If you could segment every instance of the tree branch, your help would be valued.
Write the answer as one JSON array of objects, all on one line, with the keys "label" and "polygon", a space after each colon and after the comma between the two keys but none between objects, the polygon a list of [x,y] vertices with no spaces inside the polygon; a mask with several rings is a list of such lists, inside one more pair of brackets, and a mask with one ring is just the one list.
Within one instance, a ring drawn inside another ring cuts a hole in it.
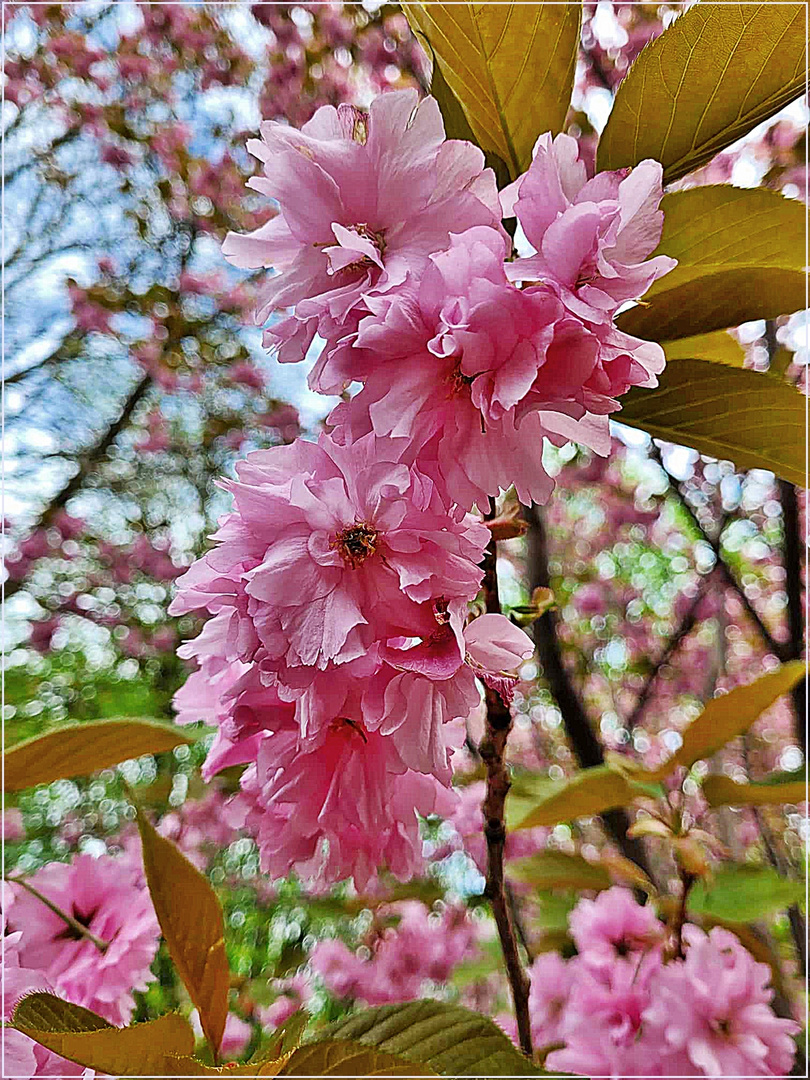
[{"label": "tree branch", "polygon": [[[104,435],[84,454],[78,459],[79,469],[51,500],[39,516],[34,526],[34,530],[48,526],[58,511],[62,509],[73,495],[81,489],[88,477],[104,457],[119,435],[129,422],[136,407],[145,396],[152,385],[152,375],[146,374],[138,382],[128,396],[117,419],[111,423]],[[7,600],[23,587],[23,579],[6,581],[3,591],[3,599]]]},{"label": "tree branch", "polygon": [[[564,726],[573,751],[581,768],[594,767],[604,763],[604,750],[594,731],[589,718],[564,665],[557,632],[558,614],[550,609],[533,623],[532,628],[540,662],[552,694],[561,712]],[[527,557],[530,592],[539,587],[550,587],[550,580],[548,570],[547,542],[540,508],[534,505],[523,509],[529,525],[527,536]],[[611,810],[602,815],[604,822],[623,854],[649,875],[650,871],[643,846],[639,840],[627,836],[628,818],[624,810]]]},{"label": "tree branch", "polygon": [[748,615],[769,651],[784,661],[786,657],[785,647],[774,639],[725,560],[721,549],[720,538],[714,539],[704,529],[687,498],[682,485],[669,471],[664,464],[659,446],[654,441],[650,456],[661,468],[669,480],[671,490],[675,495],[700,537],[712,550],[715,556],[717,567],[729,586],[738,594]]},{"label": "tree branch", "polygon": [[[487,771],[486,794],[483,806],[484,830],[487,846],[487,872],[485,894],[490,901],[498,932],[513,1000],[521,1049],[531,1058],[533,1052],[528,1002],[530,983],[520,958],[512,910],[504,877],[505,821],[505,800],[511,785],[505,754],[508,736],[512,726],[512,716],[508,705],[494,689],[485,686],[486,708],[486,730],[478,749]],[[493,537],[489,543],[484,559],[484,577],[483,588],[487,612],[500,613],[496,564],[497,546]],[[490,516],[495,516],[492,506]]]}]

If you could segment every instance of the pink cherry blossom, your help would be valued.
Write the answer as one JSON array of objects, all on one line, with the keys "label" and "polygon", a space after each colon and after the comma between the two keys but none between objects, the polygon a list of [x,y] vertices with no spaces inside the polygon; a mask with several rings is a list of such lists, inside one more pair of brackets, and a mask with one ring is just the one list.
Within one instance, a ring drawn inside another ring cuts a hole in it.
[{"label": "pink cherry blossom", "polygon": [[423,618],[419,604],[440,597],[446,602],[474,599],[482,576],[478,564],[487,541],[488,531],[470,517],[454,523],[434,483],[402,460],[407,443],[368,436],[344,448],[323,436],[317,445],[304,441],[251,454],[237,467],[238,481],[224,483],[234,496],[235,508],[215,537],[219,545],[184,574],[170,612],[178,614],[204,606],[215,615],[196,642],[180,650],[183,656],[221,655],[228,659],[250,660],[261,642],[267,656],[292,667],[304,665],[325,668],[329,661],[340,664],[364,655],[376,639],[411,633]]},{"label": "pink cherry blossom", "polygon": [[483,153],[469,143],[445,140],[440,108],[432,97],[419,102],[415,89],[378,95],[367,112],[348,105],[324,106],[299,130],[274,121],[261,124],[261,139],[248,142],[248,149],[264,164],[264,175],[252,178],[249,185],[280,203],[280,214],[247,237],[229,233],[222,250],[236,265],[249,268],[274,267],[279,273],[266,284],[258,319],[262,322],[271,311],[292,306],[295,314],[267,330],[265,344],[279,347],[280,361],[302,360],[316,331],[330,343],[342,337],[350,315],[368,293],[381,293],[401,284],[408,273],[420,274],[430,254],[447,246],[449,230],[460,231],[478,224],[497,225],[500,216],[493,173],[484,169]]},{"label": "pink cherry blossom", "polygon": [[643,1014],[647,1036],[673,1051],[685,1054],[699,1076],[785,1076],[790,1072],[796,1052],[793,1036],[802,1029],[793,1020],[777,1017],[769,1006],[774,992],[767,987],[772,975],[767,964],[757,962],[730,931],[715,927],[707,934],[692,925],[683,929],[687,947],[685,961],[667,965],[658,973],[652,988],[652,1002]]},{"label": "pink cherry blossom", "polygon": [[94,1011],[118,1025],[127,1023],[134,1007],[133,990],[144,990],[152,976],[150,967],[156,953],[160,932],[149,895],[141,877],[127,860],[104,856],[97,859],[81,854],[70,863],[49,863],[29,878],[31,885],[109,946],[103,953],[88,939],[79,937],[63,920],[32,894],[18,886],[9,917],[9,929],[24,931],[19,948],[20,963],[44,972],[58,995]]},{"label": "pink cherry blossom", "polygon": [[630,889],[614,887],[600,893],[595,900],[580,899],[569,917],[570,931],[579,953],[593,966],[610,966],[619,958],[633,952],[642,952],[661,944],[664,929],[651,907],[639,905]]},{"label": "pink cherry blossom", "polygon": [[364,384],[360,394],[338,406],[329,417],[338,439],[349,442],[369,430],[396,438],[407,437],[417,450],[420,468],[436,475],[452,498],[462,507],[487,506],[489,497],[514,484],[522,500],[546,502],[553,485],[541,462],[544,437],[560,445],[572,438],[603,453],[608,447],[607,417],[589,413],[604,379],[600,358],[601,340],[578,319],[568,315],[554,292],[543,284],[520,290],[507,280],[503,264],[509,248],[493,228],[478,227],[450,237],[448,250],[433,254],[422,273],[391,294],[366,299],[372,314],[360,320],[357,334],[332,353],[324,353],[312,372],[315,389],[336,393],[354,380]]},{"label": "pink cherry blossom", "polygon": [[476,938],[475,928],[465,909],[449,907],[440,914],[433,914],[419,901],[408,901],[386,906],[377,912],[380,919],[392,915],[400,917],[397,925],[383,930],[373,943],[371,956],[364,961],[341,941],[329,940],[318,942],[311,955],[312,967],[336,997],[361,999],[371,1006],[412,1000],[424,993],[426,983],[445,983],[460,962],[470,954]]},{"label": "pink cherry blossom", "polygon": [[401,880],[411,879],[423,866],[417,815],[446,814],[453,808],[454,795],[434,778],[406,769],[391,739],[364,728],[361,722],[350,717],[339,717],[317,740],[301,745],[295,724],[279,728],[259,744],[256,763],[248,768],[241,778],[242,793],[237,799],[230,821],[241,824],[256,836],[264,870],[273,877],[285,876],[294,867],[301,876],[325,884],[353,877],[358,888],[363,890],[383,866]]},{"label": "pink cherry blossom", "polygon": [[536,255],[511,263],[507,270],[512,280],[539,280],[555,283],[565,304],[572,312],[592,322],[605,322],[623,302],[641,297],[655,280],[673,269],[677,261],[662,255],[647,259],[659,242],[664,216],[659,206],[662,195],[662,165],[647,159],[633,169],[599,173],[589,181],[575,138],[561,133],[553,140],[548,132],[538,139],[531,164],[526,173],[500,195],[506,214],[515,213]]}]

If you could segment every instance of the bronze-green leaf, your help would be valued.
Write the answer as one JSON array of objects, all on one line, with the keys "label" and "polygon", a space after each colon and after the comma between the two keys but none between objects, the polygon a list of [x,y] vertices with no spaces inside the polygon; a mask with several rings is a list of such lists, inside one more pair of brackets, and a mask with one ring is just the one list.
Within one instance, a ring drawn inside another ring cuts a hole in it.
[{"label": "bronze-green leaf", "polygon": [[385,1006],[364,1010],[334,1024],[325,1030],[324,1037],[329,1040],[348,1039],[384,1052],[397,1055],[422,1068],[429,1068],[439,1075],[456,1077],[540,1076],[548,1075],[532,1064],[489,1018],[459,1006],[432,1000],[422,1000],[400,1005]]},{"label": "bronze-green leaf", "polygon": [[166,752],[181,744],[190,745],[195,741],[173,725],[140,719],[120,718],[65,725],[15,745],[5,752],[5,791],[16,791],[61,779],[86,775],[142,755]]},{"label": "bronze-green leaf", "polygon": [[765,469],[802,487],[806,484],[804,433],[806,400],[799,390],[778,376],[697,359],[672,360],[659,377],[659,387],[652,389],[632,389],[623,399],[621,411],[614,415],[614,419],[647,432],[652,436],[695,449],[705,455],[731,461],[740,469]]},{"label": "bronze-green leaf", "polygon": [[696,359],[719,363],[734,367],[742,368],[745,360],[745,351],[735,338],[724,329],[714,332],[661,342],[668,363],[675,360]]},{"label": "bronze-green leaf", "polygon": [[339,1040],[331,1039],[304,1046],[294,1051],[286,1063],[275,1076],[321,1077],[332,1076],[349,1077],[436,1077],[436,1073],[425,1067],[397,1055],[381,1051],[350,1040]]},{"label": "bronze-green leaf", "polygon": [[702,792],[710,806],[795,805],[808,801],[808,790],[806,778],[791,774],[778,774],[767,782],[759,783],[737,783],[731,777],[723,775],[710,775],[705,778],[702,785]]},{"label": "bronze-green leaf", "polygon": [[606,765],[601,765],[576,772],[571,777],[560,780],[525,777],[515,784],[506,804],[508,828],[515,829],[549,826],[583,817],[598,815],[607,810],[627,805],[637,792],[633,783],[628,777]]},{"label": "bronze-green leaf", "polygon": [[801,95],[805,87],[805,8],[802,4],[758,3],[703,3],[693,6],[642,51],[618,89],[613,108],[598,146],[597,169],[618,169],[651,158],[663,163],[665,182],[671,182],[708,162],[712,157]]},{"label": "bronze-green leaf", "polygon": [[708,333],[750,320],[771,318],[805,308],[806,283],[804,242],[806,207],[800,202],[764,189],[740,189],[727,185],[712,185],[666,194],[660,203],[665,215],[662,238],[654,254],[666,254],[678,260],[678,267],[657,280],[645,294],[642,303],[618,316],[617,325],[626,332],[649,340],[666,341]]},{"label": "bronze-green leaf", "polygon": [[201,1026],[214,1055],[218,1054],[228,1010],[229,971],[224,942],[224,918],[218,898],[207,878],[191,864],[174,844],[159,835],[139,809],[137,818],[142,844],[144,865],[149,889],[161,929],[173,961],[190,996],[199,1011]]},{"label": "bronze-green leaf", "polygon": [[559,851],[549,850],[529,856],[509,861],[507,868],[508,877],[543,890],[572,888],[576,889],[601,890],[609,888],[613,881],[607,869],[598,863],[589,862],[583,856]]},{"label": "bronze-green leaf", "polygon": [[132,1074],[147,1076],[178,1075],[173,1068],[172,1059],[184,1057],[193,1053],[195,1040],[193,1031],[187,1020],[178,1014],[168,1014],[150,1021],[124,1028],[116,1028],[88,1010],[75,1006],[47,993],[34,993],[22,999],[14,1011],[12,1023],[15,1028],[62,1057],[96,1071],[117,1076]]},{"label": "bronze-green leaf", "polygon": [[578,48],[581,8],[579,4],[531,3],[494,4],[468,1],[460,3],[404,2],[403,8],[415,32],[426,39],[443,74],[445,82],[461,106],[478,145],[486,152],[493,152],[505,162],[513,179],[528,167],[536,138],[545,131],[560,131],[570,102]]},{"label": "bronze-green leaf", "polygon": [[709,758],[731,740],[745,732],[763,712],[794,687],[806,674],[805,662],[796,660],[787,663],[746,685],[737,687],[709,701],[700,714],[683,732],[681,747],[652,774],[660,779],[679,766],[689,767],[697,761]]}]

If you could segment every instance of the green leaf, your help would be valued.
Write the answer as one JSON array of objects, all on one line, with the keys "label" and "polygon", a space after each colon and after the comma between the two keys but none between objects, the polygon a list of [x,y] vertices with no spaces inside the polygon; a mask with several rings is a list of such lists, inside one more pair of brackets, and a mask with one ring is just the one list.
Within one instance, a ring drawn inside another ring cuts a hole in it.
[{"label": "green leaf", "polygon": [[600,139],[597,156],[597,170],[623,168],[650,157],[662,163],[667,184],[708,162],[712,157],[801,95],[805,87],[805,12],[803,4],[699,3],[681,15],[666,31],[644,48],[618,89],[610,116]]},{"label": "green leaf", "polygon": [[521,829],[542,826],[551,826],[583,817],[598,815],[609,809],[627,805],[638,792],[629,778],[605,765],[580,770],[569,778],[554,780],[539,777],[522,779],[508,799],[506,806],[507,824],[510,829]]},{"label": "green leaf", "polygon": [[484,1016],[461,1007],[431,1000],[423,1000],[400,1005],[386,1006],[364,1010],[330,1026],[325,1032],[327,1039],[349,1039],[385,1052],[398,1055],[410,1062],[433,1069],[435,1073],[454,1077],[471,1076],[541,1076],[546,1074],[535,1066],[519,1051],[493,1022]]},{"label": "green leaf", "polygon": [[606,868],[597,863],[591,863],[582,856],[549,850],[527,857],[511,860],[508,865],[508,876],[526,884],[534,886],[542,891],[562,888],[600,890],[609,888],[612,883],[611,876]]},{"label": "green leaf", "polygon": [[666,341],[708,333],[754,319],[766,319],[805,308],[806,285],[804,240],[806,207],[801,203],[765,189],[740,189],[727,185],[712,185],[666,194],[660,203],[665,216],[662,237],[655,254],[664,253],[678,260],[678,266],[653,284],[639,305],[619,315],[616,323],[623,331],[649,340]]},{"label": "green leaf", "polygon": [[375,1077],[379,1076],[402,1077],[436,1077],[436,1073],[400,1056],[380,1051],[350,1040],[328,1040],[298,1048],[276,1075],[283,1076],[306,1076]]},{"label": "green leaf", "polygon": [[704,360],[742,369],[745,359],[745,351],[735,338],[725,330],[719,330],[711,333],[691,336],[669,341],[661,341],[668,363],[676,360],[693,359]]},{"label": "green leaf", "polygon": [[65,778],[86,775],[142,755],[166,752],[181,744],[190,745],[195,741],[176,727],[148,720],[121,718],[61,726],[47,733],[19,743],[5,752],[4,791],[15,791]]},{"label": "green leaf", "polygon": [[721,868],[710,883],[700,883],[689,893],[688,908],[694,913],[731,922],[748,923],[797,903],[805,897],[805,883],[781,878],[771,867],[734,866]]},{"label": "green leaf", "polygon": [[657,778],[663,777],[679,766],[689,767],[699,760],[709,758],[731,740],[745,732],[763,712],[794,687],[806,675],[804,661],[795,660],[785,664],[747,685],[738,687],[709,701],[700,714],[684,731],[682,745],[653,775]]},{"label": "green leaf", "polygon": [[492,152],[505,162],[513,179],[528,167],[536,138],[547,130],[557,134],[564,122],[572,91],[579,39],[581,8],[579,4],[491,4],[467,1],[460,3],[403,3],[403,8],[415,33],[426,38],[449,89],[460,104],[476,142],[485,153]]},{"label": "green leaf", "polygon": [[806,399],[802,393],[780,377],[702,360],[673,360],[659,377],[659,387],[652,389],[633,388],[624,398],[621,411],[613,416],[620,422],[643,430],[654,437],[691,448],[705,455],[733,462],[738,469],[765,469],[800,486],[806,484],[804,434]]},{"label": "green leaf", "polygon": [[224,942],[224,919],[219,901],[208,879],[190,863],[175,845],[158,834],[139,809],[137,819],[148,886],[160,926],[174,964],[193,1002],[199,1011],[201,1025],[215,1059],[218,1053],[228,1011],[229,972]]},{"label": "green leaf", "polygon": [[11,1022],[15,1028],[57,1054],[86,1067],[115,1076],[130,1075],[175,1075],[172,1059],[189,1055],[194,1051],[195,1037],[189,1022],[178,1014],[169,1014],[150,1021],[124,1028],[116,1028],[90,1011],[68,1003],[48,993],[34,993],[22,999],[14,1011]]},{"label": "green leaf", "polygon": [[702,785],[702,792],[711,807],[726,806],[774,805],[799,804],[808,800],[808,791],[807,782],[804,777],[798,778],[796,773],[779,775],[762,783],[737,783],[730,777],[722,775],[710,775],[705,778]]}]

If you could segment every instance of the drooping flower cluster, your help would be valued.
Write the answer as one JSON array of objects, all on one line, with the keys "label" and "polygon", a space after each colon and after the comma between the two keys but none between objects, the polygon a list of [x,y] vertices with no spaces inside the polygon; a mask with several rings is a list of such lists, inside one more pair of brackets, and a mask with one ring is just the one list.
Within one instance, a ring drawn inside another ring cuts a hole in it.
[{"label": "drooping flower cluster", "polygon": [[594,900],[581,899],[570,915],[569,926],[578,954],[567,962],[554,952],[540,955],[531,967],[530,1013],[535,1047],[564,1046],[549,1053],[545,1064],[550,1071],[609,1077],[702,1076],[785,1076],[790,1070],[796,1051],[792,1036],[800,1030],[797,1022],[777,1017],[771,1008],[770,969],[751,955],[731,932],[716,927],[707,933],[691,925],[684,926],[685,958],[665,962],[663,946],[664,930],[649,907],[638,906],[630,890],[612,887]]},{"label": "drooping flower cluster", "polygon": [[[661,234],[661,167],[654,162],[587,180],[572,138],[541,138],[530,170],[500,196],[479,148],[446,138],[438,103],[409,90],[382,94],[368,109],[322,107],[300,130],[269,121],[248,147],[265,167],[250,185],[278,202],[278,214],[253,234],[228,236],[223,251],[237,266],[275,268],[265,286],[259,320],[284,307],[291,313],[265,330],[265,341],[284,363],[303,359],[317,335],[325,344],[310,377],[314,389],[334,394],[359,381],[362,390],[332,411],[330,435],[248,455],[227,487],[235,505],[214,538],[216,546],[183,576],[171,613],[204,612],[211,617],[199,637],[179,651],[200,665],[176,699],[181,720],[209,719],[219,730],[204,772],[249,762],[233,812],[257,834],[265,869],[278,876],[295,867],[325,883],[351,875],[362,889],[382,865],[403,878],[414,874],[421,856],[416,815],[452,812],[449,752],[462,734],[451,722],[470,716],[485,682],[509,699],[511,679],[532,648],[527,636],[497,614],[467,620],[478,591],[489,531],[469,512],[513,484],[524,501],[547,499],[552,484],[541,466],[543,439],[580,441],[606,450],[608,414],[631,385],[652,385],[664,362],[661,348],[618,333],[613,314],[674,264],[663,256],[645,262]],[[515,262],[501,216],[515,213],[538,254]]]},{"label": "drooping flower cluster", "polygon": [[173,613],[203,609],[212,616],[196,640],[182,647],[181,654],[201,663],[177,696],[180,720],[206,719],[220,726],[204,771],[208,775],[229,764],[252,762],[242,780],[242,820],[257,833],[266,869],[277,877],[294,867],[327,882],[353,875],[361,887],[384,865],[404,879],[415,872],[421,857],[416,816],[451,811],[449,753],[453,743],[449,721],[467,716],[480,699],[475,677],[503,681],[531,651],[529,639],[500,616],[483,615],[465,627],[467,604],[477,596],[488,530],[470,515],[452,514],[435,481],[407,462],[408,441],[381,439],[372,433],[344,447],[327,438],[253,453],[237,469],[238,481],[229,484],[235,507],[214,538],[218,545],[183,576]]},{"label": "drooping flower cluster", "polygon": [[[366,113],[348,106],[322,108],[300,132],[278,123],[266,123],[249,147],[265,167],[252,186],[279,201],[279,216],[249,236],[229,235],[223,251],[240,267],[274,267],[279,273],[267,284],[260,321],[276,308],[292,307],[292,315],[266,330],[265,341],[284,362],[303,359],[316,332],[326,343],[310,378],[313,389],[335,394],[357,380],[364,388],[351,402],[339,405],[330,418],[341,442],[368,431],[408,439],[425,467],[443,482],[455,502],[467,509],[513,484],[523,500],[545,501],[552,485],[540,461],[544,436],[559,443],[573,438],[603,452],[607,449],[607,416],[631,385],[652,386],[665,360],[660,346],[623,335],[612,322],[616,311],[676,264],[664,255],[648,260],[662,233],[662,166],[652,161],[588,180],[573,137],[541,135],[529,170],[497,198],[492,172],[483,168],[483,154],[468,143],[446,139],[437,103],[404,90],[380,96]],[[511,243],[499,219],[516,215],[536,255],[511,262]]]}]

